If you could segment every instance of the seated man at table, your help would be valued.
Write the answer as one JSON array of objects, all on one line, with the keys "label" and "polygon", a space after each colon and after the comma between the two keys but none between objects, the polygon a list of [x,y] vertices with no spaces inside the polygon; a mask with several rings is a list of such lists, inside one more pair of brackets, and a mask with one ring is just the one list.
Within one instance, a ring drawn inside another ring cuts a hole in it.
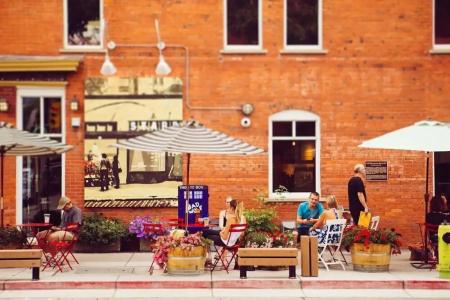
[{"label": "seated man at table", "polygon": [[296,221],[298,225],[298,241],[301,235],[309,235],[309,230],[318,220],[320,215],[323,213],[324,209],[321,203],[319,203],[319,193],[315,192],[311,192],[308,202],[304,202],[299,205],[297,212],[297,217]]},{"label": "seated man at table", "polygon": [[59,201],[57,209],[59,210],[63,209],[63,214],[60,226],[58,227],[54,226],[48,231],[44,231],[37,233],[37,239],[46,237],[48,241],[73,240],[73,233],[67,230],[68,225],[76,225],[80,226],[82,223],[82,215],[81,211],[78,207],[74,205],[68,197],[61,197]]}]

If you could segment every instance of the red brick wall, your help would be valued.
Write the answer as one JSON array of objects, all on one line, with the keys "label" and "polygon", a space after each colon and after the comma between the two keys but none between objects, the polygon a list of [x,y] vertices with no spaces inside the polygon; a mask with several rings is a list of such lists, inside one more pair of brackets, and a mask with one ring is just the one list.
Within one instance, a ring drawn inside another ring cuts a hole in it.
[{"label": "red brick wall", "polygon": [[[4,184],[4,224],[15,224],[15,213],[16,205],[15,188],[16,182],[15,171],[16,173],[15,163],[16,157],[5,156],[4,161],[4,176],[2,184]],[[16,106],[15,102],[16,96],[16,88],[7,86],[0,86],[0,98],[5,98],[8,103],[9,107],[8,112],[0,112],[0,120],[15,125],[15,116]]]},{"label": "red brick wall", "polygon": [[[389,178],[388,182],[367,183],[369,205],[375,214],[381,215],[381,227],[396,227],[408,241],[418,240],[417,222],[423,221],[423,198],[425,178],[425,157],[423,153],[367,150],[356,147],[362,141],[425,118],[450,121],[450,73],[448,69],[450,55],[431,55],[432,19],[431,1],[414,0],[410,1],[324,1],[323,24],[324,47],[328,52],[322,55],[281,55],[283,36],[283,0],[263,1],[263,42],[267,53],[262,55],[221,55],[223,36],[222,1],[216,0],[174,1],[126,0],[105,0],[105,13],[109,26],[109,38],[120,44],[156,43],[153,19],[160,18],[162,37],[166,43],[188,46],[190,53],[190,101],[193,106],[235,107],[249,102],[255,106],[250,129],[244,129],[238,124],[243,114],[232,110],[191,110],[185,107],[185,118],[195,117],[206,125],[267,149],[268,119],[271,114],[288,109],[310,110],[321,117],[321,194],[334,194],[346,206],[346,186],[354,164],[368,160],[387,160],[389,165]],[[62,1],[14,1],[14,5],[0,4],[1,54],[57,55],[62,47]],[[191,182],[209,185],[211,214],[215,215],[222,208],[225,197],[230,194],[245,202],[246,207],[256,206],[256,193],[267,190],[268,159],[266,155],[242,158],[192,155]],[[67,157],[66,193],[80,205],[83,200],[83,130],[69,127],[71,115],[83,117],[82,112],[72,113],[68,111],[67,142],[78,146]],[[111,53],[111,58],[118,69],[118,76],[153,76],[157,55],[156,49],[142,49],[118,48]],[[84,62],[77,73],[70,76],[66,95],[70,99],[74,93],[82,100],[84,77],[97,76],[104,57],[100,54],[86,54]],[[167,49],[163,52],[175,75],[185,77],[184,58],[182,50]],[[281,219],[294,219],[297,203],[277,205]],[[141,214],[139,210],[111,209],[104,212],[126,218],[135,214]],[[151,214],[171,213],[156,208]],[[10,178],[14,178],[14,170],[9,170]]]}]

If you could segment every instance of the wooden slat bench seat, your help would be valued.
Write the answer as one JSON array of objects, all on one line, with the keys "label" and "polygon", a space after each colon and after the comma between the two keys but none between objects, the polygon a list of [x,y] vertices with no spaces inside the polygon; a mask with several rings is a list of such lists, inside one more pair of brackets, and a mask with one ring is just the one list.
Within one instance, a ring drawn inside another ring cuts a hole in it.
[{"label": "wooden slat bench seat", "polygon": [[239,248],[238,253],[238,260],[240,268],[240,278],[247,278],[247,274],[246,274],[248,266],[289,266],[289,278],[296,278],[296,266],[298,263],[297,255],[298,257],[298,249],[294,248]]},{"label": "wooden slat bench seat", "polygon": [[32,280],[39,280],[39,274],[41,265],[42,249],[12,249],[10,250],[0,250],[0,268],[32,268]]}]

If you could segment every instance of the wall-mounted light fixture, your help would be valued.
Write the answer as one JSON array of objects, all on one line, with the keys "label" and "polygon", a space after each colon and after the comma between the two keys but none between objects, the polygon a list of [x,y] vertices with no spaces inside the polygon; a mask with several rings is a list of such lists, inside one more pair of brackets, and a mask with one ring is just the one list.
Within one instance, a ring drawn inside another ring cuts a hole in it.
[{"label": "wall-mounted light fixture", "polygon": [[[162,53],[165,48],[166,48],[166,44],[161,40],[160,36],[159,25],[159,21],[155,18],[155,25],[157,36],[157,45],[146,45],[148,46],[152,46],[157,48],[159,52],[159,61],[155,69],[155,73],[159,76],[165,76],[171,73],[172,70],[168,63],[166,62]],[[114,41],[110,41],[107,43],[107,47],[104,61],[101,68],[100,73],[105,76],[114,75],[117,71],[117,69],[112,62],[109,55],[109,50],[114,50],[117,46]],[[106,21],[105,23],[105,37],[106,35]],[[135,45],[136,47],[140,47],[145,45]],[[124,46],[123,44],[118,46]],[[127,46],[132,46],[131,44]]]},{"label": "wall-mounted light fixture", "polygon": [[253,112],[254,108],[252,104],[248,103],[245,103],[247,104],[242,105],[242,113],[247,116],[248,116]]},{"label": "wall-mounted light fixture", "polygon": [[75,94],[71,99],[70,103],[70,107],[71,111],[78,111],[79,109],[79,103],[78,99]]},{"label": "wall-mounted light fixture", "polygon": [[0,97],[0,112],[7,112],[9,108],[9,105],[6,98],[2,97]]}]

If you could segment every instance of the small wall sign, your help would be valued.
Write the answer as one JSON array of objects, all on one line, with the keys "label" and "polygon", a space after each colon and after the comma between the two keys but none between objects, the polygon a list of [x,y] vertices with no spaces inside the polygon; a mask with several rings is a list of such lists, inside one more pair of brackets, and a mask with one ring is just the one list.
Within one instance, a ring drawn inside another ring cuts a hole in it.
[{"label": "small wall sign", "polygon": [[371,181],[387,181],[388,179],[388,170],[387,161],[366,161],[365,163],[366,175],[366,180]]}]

